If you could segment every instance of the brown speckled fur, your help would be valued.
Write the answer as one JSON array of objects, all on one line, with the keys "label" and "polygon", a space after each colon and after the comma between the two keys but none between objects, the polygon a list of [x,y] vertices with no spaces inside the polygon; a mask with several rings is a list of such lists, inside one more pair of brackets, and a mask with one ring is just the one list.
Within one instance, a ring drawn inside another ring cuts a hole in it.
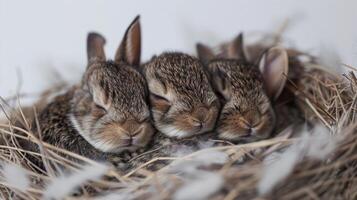
[{"label": "brown speckled fur", "polygon": [[[276,113],[277,121],[276,128],[280,130],[290,124],[297,122],[296,118],[301,118],[296,114],[295,101],[295,96],[292,91],[295,89],[296,85],[298,85],[304,71],[304,63],[299,58],[303,57],[313,63],[316,62],[314,57],[304,52],[299,51],[295,49],[289,48],[286,49],[288,56],[289,66],[289,70],[287,76],[289,81],[286,84],[286,88],[282,92],[280,96],[274,104],[274,108]],[[248,62],[253,63],[257,63],[262,54],[268,49],[276,45],[277,45],[277,40],[263,37],[261,41],[250,44],[244,47],[247,54],[250,58],[246,58]],[[218,53],[221,58],[225,58],[229,57],[229,54],[232,54],[231,50],[235,48],[234,46],[237,38],[234,39],[234,40],[224,43],[219,46],[219,51]],[[242,55],[238,55],[237,59],[242,59]]]},{"label": "brown speckled fur", "polygon": [[[211,75],[210,78],[214,87],[224,103],[218,122],[217,130],[220,138],[235,141],[242,140],[249,141],[267,138],[270,134],[275,124],[275,115],[270,101],[271,97],[267,94],[267,89],[275,89],[268,87],[267,80],[273,80],[273,76],[268,77],[268,79],[264,79],[262,72],[257,64],[249,63],[246,59],[243,46],[242,35],[239,35],[234,41],[234,46],[229,49],[217,55],[208,47],[202,44],[198,44],[197,48],[200,59],[204,62]],[[275,59],[274,55],[285,59],[283,50],[274,49],[268,51],[269,59]],[[267,61],[263,66],[268,66],[273,61]],[[269,53],[274,50],[275,54]],[[278,73],[276,77],[280,76]],[[237,55],[231,55],[235,53]]]},{"label": "brown speckled fur", "polygon": [[[183,138],[199,134],[213,130],[219,110],[220,104],[210,84],[206,73],[201,62],[196,58],[183,53],[173,52],[168,52],[152,58],[148,63],[143,66],[143,72],[148,83],[151,96],[152,111],[155,125],[158,130],[171,137]],[[177,131],[181,131],[179,134]]]},{"label": "brown speckled fur", "polygon": [[[106,155],[96,149],[91,145],[82,137],[78,133],[74,128],[72,124],[68,118],[68,114],[71,110],[71,101],[73,97],[75,88],[73,88],[65,94],[57,97],[50,103],[46,107],[41,113],[38,117],[39,125],[40,123],[40,132],[38,132],[36,122],[33,122],[34,132],[37,135],[41,134],[42,140],[53,145],[57,147],[66,149],[70,151],[75,152],[81,155],[95,159],[103,160]],[[30,143],[30,149],[37,150],[37,145]]]},{"label": "brown speckled fur", "polygon": [[[265,93],[262,78],[257,66],[240,62],[239,60],[221,59],[211,61],[208,67],[218,69],[229,86],[230,98],[225,104],[221,113],[218,123],[218,132],[222,133],[225,131],[231,131],[237,135],[241,134],[243,136],[242,140],[248,140],[253,137],[248,138],[244,136],[245,134],[245,130],[244,125],[241,120],[245,120],[252,124],[264,123],[257,130],[258,132],[256,137],[263,138],[269,136],[265,133],[272,131],[272,126],[275,122],[274,115],[270,112],[272,112],[269,99]],[[269,115],[262,115],[267,113]],[[230,140],[232,138],[226,138]]]},{"label": "brown speckled fur", "polygon": [[[64,94],[57,97],[50,103],[39,113],[38,120],[40,127],[36,127],[36,120],[32,127],[35,134],[44,141],[53,145],[93,159],[101,160],[105,159],[107,155],[114,153],[119,153],[126,150],[133,151],[146,145],[151,139],[154,132],[154,128],[151,124],[150,112],[148,102],[148,92],[145,79],[137,69],[140,57],[140,27],[138,16],[129,27],[126,32],[121,45],[118,50],[114,61],[107,61],[104,52],[105,39],[100,35],[96,33],[92,33],[88,34],[87,43],[88,65],[83,77],[81,83],[73,87]],[[31,150],[39,151],[37,145],[32,144],[23,144]]]},{"label": "brown speckled fur", "polygon": [[[195,115],[195,109],[203,105],[211,108],[214,111],[208,114],[212,116],[211,125],[214,125],[219,109],[219,102],[213,91],[206,73],[198,59],[186,54],[174,52],[175,53],[164,53],[159,56],[154,58],[143,66],[144,73],[148,82],[155,80],[160,82],[160,85],[166,86],[159,91],[161,95],[169,90],[173,90],[177,99],[174,103],[182,105],[176,109],[177,113],[161,113],[156,116],[155,126],[160,126],[163,124],[174,124],[181,120],[180,118],[184,118],[182,113],[188,112],[188,115]],[[217,145],[222,145],[223,143],[212,141],[217,137],[215,132],[209,131],[209,133],[201,134],[196,134],[192,137],[184,138],[169,137],[162,133],[157,133],[149,145],[145,149],[138,152],[127,152],[122,156],[111,155],[108,159],[124,173],[129,172],[149,161],[155,158],[172,156],[178,151],[193,151],[199,149],[201,143],[209,142],[212,146]],[[145,167],[151,170],[158,170],[166,165],[171,161],[158,161]],[[155,100],[151,101],[153,113],[155,119],[155,112],[159,112],[159,100]],[[190,126],[190,121],[184,121],[181,123],[187,123],[186,126]],[[158,92],[155,89],[153,92]]]},{"label": "brown speckled fur", "polygon": [[181,102],[187,107],[185,108],[189,110],[194,108],[195,104],[206,104],[212,98],[214,98],[214,94],[211,92],[212,90],[207,77],[200,62],[196,59],[186,54],[175,52],[177,53],[164,53],[159,56],[152,59],[152,61],[145,65],[144,70],[147,71],[153,71],[154,76],[163,83],[166,87],[175,91],[181,100]]}]

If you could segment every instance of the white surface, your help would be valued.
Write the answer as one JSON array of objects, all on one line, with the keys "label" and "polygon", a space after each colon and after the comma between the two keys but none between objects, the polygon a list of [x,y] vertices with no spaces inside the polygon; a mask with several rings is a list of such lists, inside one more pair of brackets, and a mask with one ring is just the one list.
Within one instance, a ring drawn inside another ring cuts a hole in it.
[{"label": "white surface", "polygon": [[8,96],[15,93],[18,80],[16,70],[21,71],[23,83],[21,92],[31,92],[40,91],[60,78],[50,72],[54,67],[64,79],[74,82],[78,80],[85,67],[86,61],[85,41],[87,32],[94,30],[103,34],[107,39],[106,51],[108,57],[112,57],[125,30],[131,21],[137,14],[141,15],[143,39],[142,61],[147,60],[154,54],[167,50],[179,50],[194,54],[195,43],[199,41],[214,45],[222,41],[231,39],[240,31],[266,31],[275,30],[285,19],[290,18],[293,22],[285,35],[301,49],[319,52],[322,46],[323,53],[332,49],[336,49],[345,63],[357,65],[357,28],[356,24],[357,16],[357,1],[351,0],[340,1],[324,0],[302,0],[298,1],[286,0],[245,1],[181,0],[170,1],[166,0],[154,1],[118,1],[112,0],[108,1],[68,0],[59,1],[37,0],[26,1],[14,0],[0,0],[0,96]]}]

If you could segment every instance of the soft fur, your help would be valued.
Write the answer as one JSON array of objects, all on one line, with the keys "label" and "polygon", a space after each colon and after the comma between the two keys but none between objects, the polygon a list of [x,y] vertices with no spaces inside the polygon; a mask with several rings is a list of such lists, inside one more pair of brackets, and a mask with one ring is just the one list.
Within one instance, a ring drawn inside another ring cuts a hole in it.
[{"label": "soft fur", "polygon": [[107,61],[104,52],[105,39],[97,33],[89,33],[87,42],[88,66],[81,83],[75,86],[66,93],[55,98],[39,115],[39,123],[41,127],[37,127],[34,123],[34,132],[46,142],[57,146],[91,158],[98,158],[102,157],[103,153],[116,152],[120,152],[124,150],[134,150],[140,147],[144,147],[150,140],[154,132],[154,128],[151,124],[150,112],[148,102],[148,95],[146,83],[144,78],[137,70],[140,60],[140,27],[139,20],[137,17],[129,27],[118,50],[114,61]]},{"label": "soft fur", "polygon": [[213,130],[219,111],[220,106],[219,101],[214,92],[210,84],[207,76],[201,63],[198,59],[183,53],[164,53],[159,56],[152,58],[152,60],[143,66],[143,71],[149,86],[153,117],[156,128],[161,132],[170,137],[182,138],[204,133]]},{"label": "soft fur", "polygon": [[288,60],[285,50],[278,47],[274,47],[266,51],[261,57],[257,65],[247,62],[245,51],[243,46],[242,35],[239,35],[223,53],[217,56],[210,48],[202,44],[197,45],[198,54],[200,58],[205,64],[210,74],[210,78],[216,91],[221,97],[223,103],[223,107],[218,121],[217,130],[220,138],[233,141],[244,140],[251,141],[268,137],[273,129],[275,124],[275,114],[270,100],[275,99],[281,92],[285,83],[285,75],[287,74]]}]

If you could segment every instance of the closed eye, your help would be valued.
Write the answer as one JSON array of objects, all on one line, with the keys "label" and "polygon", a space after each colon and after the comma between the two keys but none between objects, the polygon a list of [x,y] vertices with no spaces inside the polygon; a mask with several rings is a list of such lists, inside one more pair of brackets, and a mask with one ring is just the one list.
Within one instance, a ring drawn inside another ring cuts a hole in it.
[{"label": "closed eye", "polygon": [[141,124],[146,122],[150,122],[151,118],[149,117],[145,118],[137,121]]},{"label": "closed eye", "polygon": [[152,104],[152,105],[155,109],[156,110],[163,114],[167,113],[170,110],[171,106],[170,101],[163,97],[152,93],[150,95],[150,100]]},{"label": "closed eye", "polygon": [[168,100],[164,97],[157,95],[153,93],[151,93],[150,96],[153,100],[159,100],[157,101],[161,100],[159,101],[165,101],[169,103],[169,100]]},{"label": "closed eye", "polygon": [[105,116],[103,115],[107,114],[107,110],[103,107],[97,104],[94,104],[93,107],[93,114],[99,118]]},{"label": "closed eye", "polygon": [[214,107],[219,105],[219,100],[220,99],[216,98],[214,99],[209,102],[209,107],[211,107],[209,108]]},{"label": "closed eye", "polygon": [[103,107],[97,104],[95,104],[96,109],[98,109],[106,112],[106,109]]}]

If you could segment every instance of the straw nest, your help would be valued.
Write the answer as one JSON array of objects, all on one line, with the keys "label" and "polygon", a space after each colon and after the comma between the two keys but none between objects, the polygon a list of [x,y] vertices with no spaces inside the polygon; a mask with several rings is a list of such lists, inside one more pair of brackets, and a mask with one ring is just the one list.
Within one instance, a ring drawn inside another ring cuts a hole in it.
[{"label": "straw nest", "polygon": [[[357,199],[357,116],[356,112],[357,86],[356,67],[346,66],[350,73],[341,75],[327,71],[325,67],[318,63],[318,59],[293,49],[289,49],[290,71],[287,75],[289,80],[281,99],[275,105],[278,121],[274,137],[261,141],[243,144],[234,144],[212,139],[208,136],[203,137],[204,142],[187,140],[165,146],[157,147],[130,157],[124,161],[131,164],[125,168],[115,163],[117,158],[113,158],[111,165],[96,162],[43,142],[29,131],[29,121],[36,120],[36,110],[40,110],[50,93],[58,88],[50,90],[40,98],[44,100],[31,107],[11,110],[11,115],[7,112],[9,120],[0,124],[0,130],[3,140],[1,146],[0,193],[3,199],[13,198],[18,199],[177,199],[344,199]],[[20,137],[40,145],[41,153],[31,152],[19,148],[17,141]],[[253,56],[268,46],[269,42],[261,41],[249,46]],[[42,160],[45,169],[38,168],[25,154],[29,154]],[[8,111],[10,99],[1,102],[2,109]],[[190,145],[198,147],[190,149]],[[184,148],[175,148],[182,145]]]}]

